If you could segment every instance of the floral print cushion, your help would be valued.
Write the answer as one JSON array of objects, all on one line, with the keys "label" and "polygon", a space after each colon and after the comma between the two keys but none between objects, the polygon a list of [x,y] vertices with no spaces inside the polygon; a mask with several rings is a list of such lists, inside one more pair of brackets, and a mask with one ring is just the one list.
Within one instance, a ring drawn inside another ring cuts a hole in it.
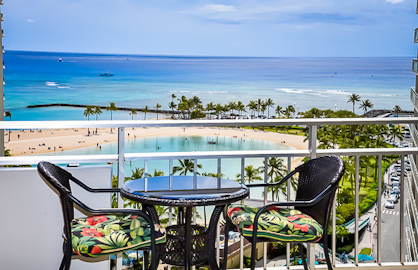
[{"label": "floral print cushion", "polygon": [[[147,221],[139,216],[130,215],[126,216],[106,215],[83,218],[79,218],[72,221],[72,239],[73,253],[88,257],[95,257],[101,255],[107,255],[130,249],[139,249],[144,247],[151,246],[151,233],[149,225]],[[159,224],[155,224],[156,240],[157,244],[165,242],[165,235],[163,229]]]},{"label": "floral print cushion", "polygon": [[[277,207],[273,207],[268,211],[264,212],[260,217],[257,232],[257,237],[267,240],[273,240],[283,242],[316,242],[320,240],[323,234],[322,226],[314,219],[298,210],[290,209],[282,209]],[[242,205],[232,205],[228,207],[228,216],[237,227],[244,237],[252,237],[253,225],[255,216],[259,208],[255,208]]]}]

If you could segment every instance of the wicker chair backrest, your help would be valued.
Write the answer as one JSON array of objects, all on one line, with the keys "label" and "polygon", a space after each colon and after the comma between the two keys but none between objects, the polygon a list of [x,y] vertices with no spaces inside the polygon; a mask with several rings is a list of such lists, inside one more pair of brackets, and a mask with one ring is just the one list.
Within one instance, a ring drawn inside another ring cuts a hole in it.
[{"label": "wicker chair backrest", "polygon": [[69,181],[73,176],[67,171],[55,165],[48,162],[40,162],[37,166],[38,172],[43,179],[51,185],[59,192],[65,223],[65,227],[69,225],[71,221],[74,217],[74,213],[73,204],[67,194],[71,194],[71,189]]},{"label": "wicker chair backrest", "polygon": [[307,207],[296,207],[301,211],[311,216],[323,226],[325,226],[328,222],[332,205],[332,201],[335,195],[335,192],[344,173],[345,166],[343,161],[340,157],[334,156],[326,156],[318,158],[312,159],[301,165],[296,169],[299,173],[298,189],[296,195],[296,201],[307,201],[313,199],[322,192],[331,184],[332,189],[325,195],[323,199],[313,206]]}]

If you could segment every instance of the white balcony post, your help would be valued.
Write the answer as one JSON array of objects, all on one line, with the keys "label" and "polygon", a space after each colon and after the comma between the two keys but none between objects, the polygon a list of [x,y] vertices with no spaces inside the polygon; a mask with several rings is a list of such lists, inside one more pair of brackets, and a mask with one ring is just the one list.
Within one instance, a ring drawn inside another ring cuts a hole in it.
[{"label": "white balcony post", "polygon": [[[287,269],[290,269],[290,243],[287,243],[286,246],[286,263]],[[290,201],[291,199],[291,181],[287,181],[287,201]],[[287,162],[287,172],[290,173],[291,171],[291,158],[289,155]]]},{"label": "white balcony post", "polygon": [[[123,127],[119,127],[118,130],[118,183],[118,189],[124,181],[124,166],[125,144],[125,128]],[[122,253],[118,253],[117,255],[116,264],[116,269],[122,269]],[[118,208],[122,208],[124,207],[123,200],[119,194],[118,199]]]},{"label": "white balcony post", "polygon": [[404,175],[405,173],[405,157],[404,155],[400,155],[401,161],[401,174],[400,181],[401,185],[400,198],[400,263],[403,264],[405,263],[405,241],[404,243],[405,235],[405,209],[406,211],[405,202],[406,202],[405,198],[405,194],[406,184]]},{"label": "white balcony post", "polygon": [[[311,153],[311,158],[316,158],[317,156],[316,150],[317,146],[317,125],[313,125],[309,127],[309,149]],[[312,244],[308,243],[307,246],[307,254],[308,264],[311,270],[315,268],[315,244]]]},{"label": "white balcony post", "polygon": [[378,204],[377,210],[378,208],[377,217],[377,225],[378,223],[377,232],[377,262],[380,266],[382,259],[381,255],[382,231],[381,225],[382,223],[382,206],[382,200],[381,196],[382,190],[382,155],[379,155],[378,158],[378,199],[377,206]]},{"label": "white balcony post", "polygon": [[354,248],[355,262],[356,266],[358,266],[359,240],[359,230],[358,232],[359,226],[359,175],[360,157],[356,155],[356,161],[355,180],[355,240],[355,250]]}]

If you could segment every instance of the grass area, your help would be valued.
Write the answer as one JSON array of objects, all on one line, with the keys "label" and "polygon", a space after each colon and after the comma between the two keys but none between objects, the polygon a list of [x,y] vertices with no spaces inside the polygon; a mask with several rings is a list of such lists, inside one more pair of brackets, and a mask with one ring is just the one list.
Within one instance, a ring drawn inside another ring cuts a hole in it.
[{"label": "grass area", "polygon": [[290,134],[294,135],[305,136],[307,133],[306,128],[297,126],[275,126],[271,127],[254,127],[256,128],[250,127],[241,127],[244,129],[252,130],[254,129],[261,130],[269,132],[277,132],[285,134]]},{"label": "grass area", "polygon": [[359,254],[371,255],[371,250],[372,252],[371,248],[363,248],[360,252]]}]

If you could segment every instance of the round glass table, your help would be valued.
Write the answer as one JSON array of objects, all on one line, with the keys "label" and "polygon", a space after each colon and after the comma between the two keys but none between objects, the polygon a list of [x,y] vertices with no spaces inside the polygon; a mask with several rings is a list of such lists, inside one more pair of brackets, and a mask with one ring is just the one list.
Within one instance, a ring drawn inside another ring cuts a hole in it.
[{"label": "round glass table", "polygon": [[[122,197],[141,203],[153,217],[159,220],[153,205],[171,206],[179,208],[178,220],[176,225],[166,227],[167,239],[161,260],[166,263],[173,265],[183,266],[189,270],[193,265],[198,265],[207,261],[212,269],[218,269],[216,258],[216,249],[215,245],[217,226],[219,218],[226,205],[241,200],[248,196],[249,190],[245,185],[235,181],[211,177],[195,176],[184,176],[172,176],[150,177],[133,180],[125,183],[121,188],[121,193]],[[215,205],[208,227],[192,224],[192,208],[198,206],[208,206]]]}]

